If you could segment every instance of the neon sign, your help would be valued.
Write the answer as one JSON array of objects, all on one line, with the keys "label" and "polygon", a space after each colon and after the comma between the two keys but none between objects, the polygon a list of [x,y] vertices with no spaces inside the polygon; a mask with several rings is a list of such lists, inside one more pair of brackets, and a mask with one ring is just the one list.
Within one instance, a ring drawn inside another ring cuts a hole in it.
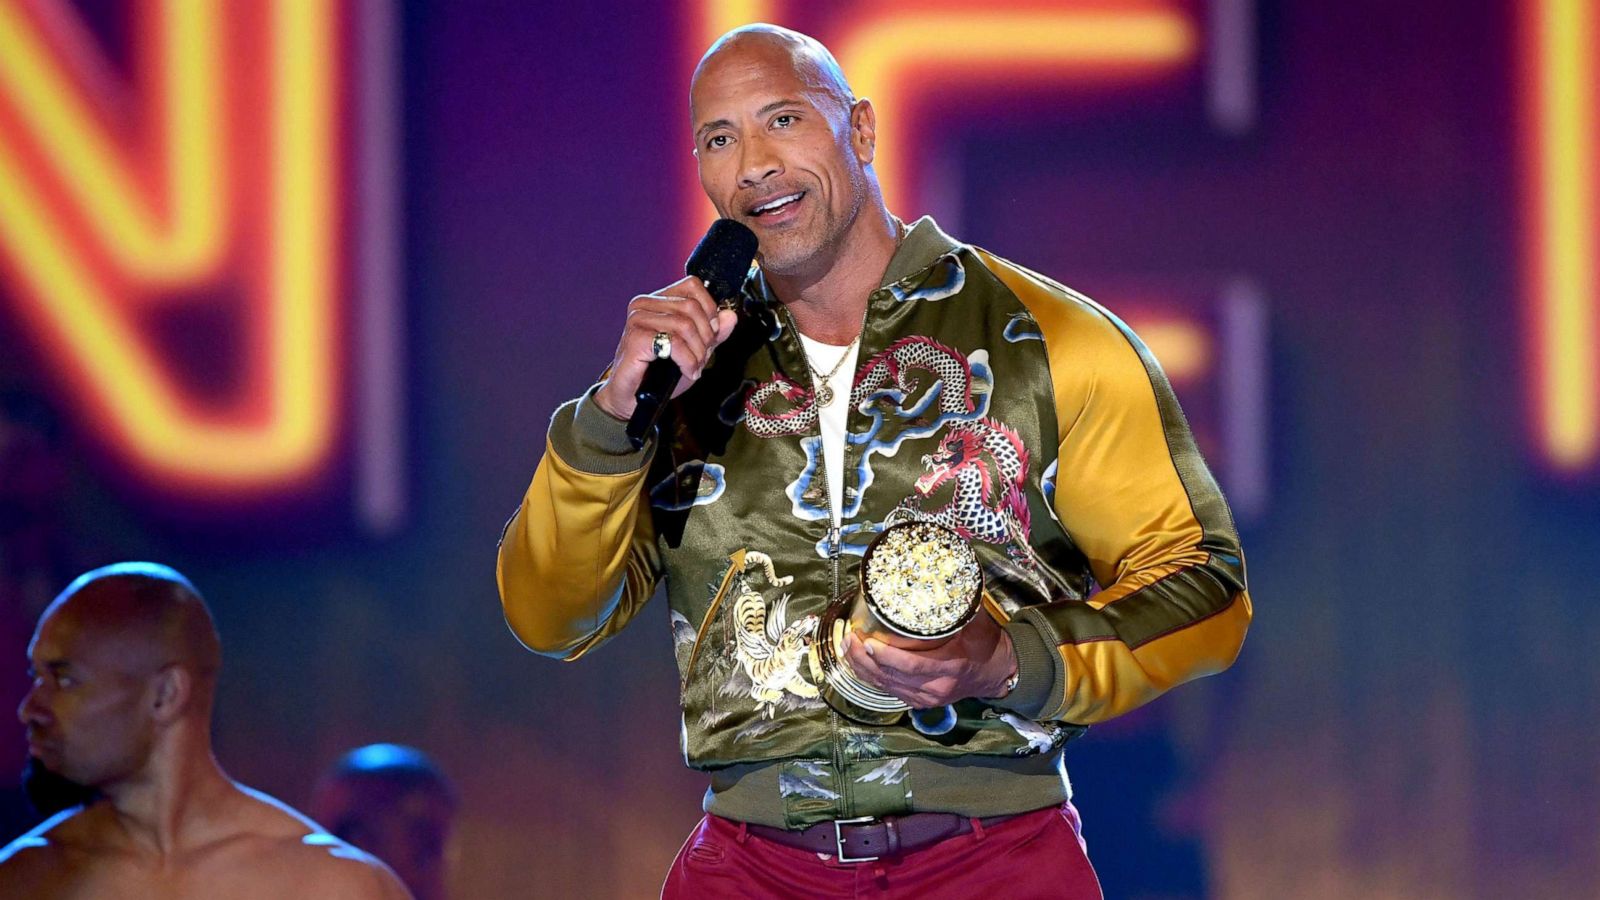
[{"label": "neon sign", "polygon": [[[65,0],[0,0],[0,185],[0,266],[21,319],[95,432],[147,480],[191,492],[264,493],[291,488],[319,473],[341,440],[343,341],[355,315],[344,299],[352,294],[354,214],[339,197],[356,192],[344,136],[361,133],[349,100],[355,65],[345,35],[355,12],[340,0],[285,0],[228,7],[204,0],[143,0],[131,8],[131,78],[119,78]],[[229,371],[206,384],[185,373],[150,331],[150,318],[178,307],[218,311],[239,339],[229,345]]]},{"label": "neon sign", "polygon": [[1530,308],[1528,328],[1535,439],[1542,454],[1558,469],[1570,473],[1593,466],[1600,456],[1600,324],[1597,320],[1597,255],[1600,245],[1600,199],[1597,195],[1596,163],[1600,148],[1596,114],[1596,8],[1592,0],[1538,0],[1522,5],[1522,53],[1527,109],[1524,194],[1527,214],[1525,272]]}]

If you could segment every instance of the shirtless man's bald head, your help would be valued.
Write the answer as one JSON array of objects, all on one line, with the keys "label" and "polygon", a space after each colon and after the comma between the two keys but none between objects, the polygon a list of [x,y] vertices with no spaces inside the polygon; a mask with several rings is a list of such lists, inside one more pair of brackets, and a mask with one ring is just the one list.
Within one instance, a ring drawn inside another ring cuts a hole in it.
[{"label": "shirtless man's bald head", "polygon": [[89,790],[84,806],[64,811],[0,851],[0,898],[66,896],[294,896],[310,891],[329,896],[404,897],[404,888],[379,862],[336,839],[297,812],[226,777],[212,753],[210,723],[221,659],[220,643],[210,611],[190,581],[168,567],[150,563],[124,563],[88,572],[63,590],[41,616],[28,652],[33,683],[17,711],[26,733],[32,764]]},{"label": "shirtless man's bald head", "polygon": [[186,577],[167,566],[151,563],[123,563],[96,569],[81,576],[65,589],[44,613],[42,621],[55,613],[70,615],[88,627],[127,636],[128,663],[147,666],[181,665],[213,680],[221,662],[221,648],[214,621],[203,599]]}]

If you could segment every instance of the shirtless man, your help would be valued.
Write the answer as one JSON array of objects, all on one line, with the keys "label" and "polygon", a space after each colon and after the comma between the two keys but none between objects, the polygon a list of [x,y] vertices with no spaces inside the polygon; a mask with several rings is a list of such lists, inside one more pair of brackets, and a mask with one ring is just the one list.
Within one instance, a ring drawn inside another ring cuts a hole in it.
[{"label": "shirtless man", "polygon": [[57,814],[0,851],[0,898],[407,898],[406,889],[382,863],[330,835],[311,820],[269,796],[233,782],[212,755],[210,723],[221,649],[210,612],[189,581],[169,567],[146,563],[124,563],[91,571],[76,580],[43,612],[29,648],[32,684],[17,713],[26,729],[30,756],[43,768],[99,792],[98,800]]}]

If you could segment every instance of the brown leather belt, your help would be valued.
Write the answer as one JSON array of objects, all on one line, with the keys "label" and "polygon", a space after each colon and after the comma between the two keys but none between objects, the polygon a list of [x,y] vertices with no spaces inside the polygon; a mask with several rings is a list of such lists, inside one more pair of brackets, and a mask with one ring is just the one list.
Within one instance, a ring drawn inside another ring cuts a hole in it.
[{"label": "brown leather belt", "polygon": [[[822,822],[800,830],[790,830],[752,824],[747,826],[747,833],[784,845],[835,856],[841,862],[863,862],[915,851],[946,839],[973,831],[972,819],[955,814],[930,812],[878,818],[870,817]],[[1006,815],[979,819],[981,827],[990,827],[1014,817]]]}]

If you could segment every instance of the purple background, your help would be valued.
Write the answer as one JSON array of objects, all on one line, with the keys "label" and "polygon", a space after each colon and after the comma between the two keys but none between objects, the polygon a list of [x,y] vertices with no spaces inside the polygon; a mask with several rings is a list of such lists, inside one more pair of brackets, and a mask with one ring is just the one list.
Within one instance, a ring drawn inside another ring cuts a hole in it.
[{"label": "purple background", "polygon": [[[1092,853],[1113,897],[1562,897],[1600,894],[1600,784],[1594,564],[1600,557],[1600,496],[1594,480],[1551,477],[1531,443],[1520,234],[1514,3],[1260,2],[1257,9],[1259,120],[1246,135],[1221,135],[1206,122],[1198,71],[1147,89],[1044,89],[944,98],[879,115],[916,115],[942,220],[957,234],[1108,301],[1130,281],[1189,286],[1197,296],[1239,275],[1260,287],[1270,325],[1269,503],[1242,528],[1258,616],[1238,666],[1091,733],[1067,751]],[[131,557],[165,560],[190,574],[216,607],[228,658],[218,720],[219,756],[236,778],[302,803],[318,770],[354,743],[391,739],[423,746],[459,781],[464,797],[458,896],[647,896],[697,816],[703,778],[682,768],[665,609],[658,601],[616,642],[572,667],[524,653],[503,625],[492,578],[495,540],[541,454],[546,417],[608,362],[628,297],[675,279],[684,254],[686,18],[676,2],[407,4],[403,12],[404,247],[411,516],[398,536],[368,537],[333,500],[281,516],[190,514],[133,486],[85,433],[13,316],[0,312],[0,385],[36,392],[61,422],[67,485],[48,535],[61,581],[85,567]],[[5,702],[21,694],[23,628],[9,626],[1,653]],[[790,22],[822,36],[851,4],[816,4]],[[83,5],[109,41],[119,35],[117,4]],[[0,728],[0,764],[21,763],[21,738]],[[5,615],[32,626],[26,599]]]}]

